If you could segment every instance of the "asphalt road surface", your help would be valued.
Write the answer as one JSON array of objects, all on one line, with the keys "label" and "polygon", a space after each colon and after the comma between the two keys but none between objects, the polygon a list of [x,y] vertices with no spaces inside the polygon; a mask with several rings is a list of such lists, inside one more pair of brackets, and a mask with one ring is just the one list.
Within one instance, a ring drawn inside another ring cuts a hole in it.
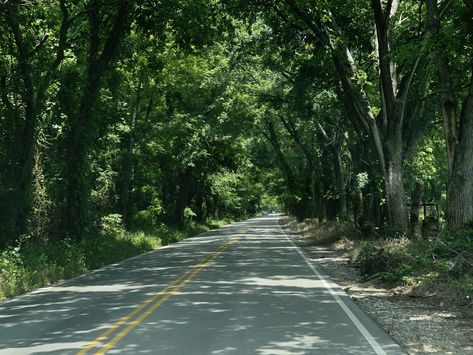
[{"label": "asphalt road surface", "polygon": [[142,255],[59,284],[45,288],[0,304],[0,354],[170,354],[174,355],[227,354],[403,354],[402,350],[379,326],[357,307],[343,291],[312,264],[279,227],[277,216],[268,216],[234,224]]}]

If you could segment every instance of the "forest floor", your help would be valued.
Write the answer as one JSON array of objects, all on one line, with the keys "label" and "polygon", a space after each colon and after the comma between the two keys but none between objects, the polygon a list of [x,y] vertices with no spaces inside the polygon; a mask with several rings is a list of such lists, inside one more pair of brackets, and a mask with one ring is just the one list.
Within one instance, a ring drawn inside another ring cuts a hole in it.
[{"label": "forest floor", "polygon": [[294,241],[319,267],[344,289],[357,304],[374,319],[410,354],[473,354],[473,319],[471,302],[467,303],[450,298],[436,296],[434,290],[421,294],[406,286],[391,287],[374,280],[368,280],[350,263],[348,246],[342,246],[335,244],[324,246],[319,243],[309,235],[304,234],[300,224],[291,219],[285,219],[282,224],[286,228],[298,234],[291,233]]}]

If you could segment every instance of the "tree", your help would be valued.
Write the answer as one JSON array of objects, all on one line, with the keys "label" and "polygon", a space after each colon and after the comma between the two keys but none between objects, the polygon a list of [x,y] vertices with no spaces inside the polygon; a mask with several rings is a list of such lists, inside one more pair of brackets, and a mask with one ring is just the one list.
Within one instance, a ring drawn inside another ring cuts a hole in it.
[{"label": "tree", "polygon": [[[443,28],[442,23],[445,13],[452,2],[444,2],[439,9],[437,1],[427,0],[427,22],[432,39],[438,79],[439,95],[439,102],[443,118],[448,160],[449,174],[447,193],[448,198],[446,215],[449,228],[456,230],[470,226],[473,221],[473,177],[471,173],[473,169],[473,80],[472,68],[470,64],[470,79],[466,83],[464,92],[456,93],[454,81],[460,79],[453,77],[451,68],[449,63],[452,52],[451,48],[447,43],[455,33],[452,29]],[[465,14],[473,15],[473,7],[471,1],[465,1]],[[461,31],[459,35],[471,36],[471,31]],[[471,18],[462,25],[472,28]],[[464,65],[468,61],[469,57],[463,57]],[[463,101],[459,111],[457,101]],[[460,80],[465,79],[463,74]],[[459,100],[458,96],[464,96]],[[471,55],[471,46],[469,46],[470,53]]]},{"label": "tree", "polygon": [[[2,32],[2,40],[9,44],[6,51],[2,51],[1,86],[3,110],[6,119],[5,127],[7,134],[5,138],[6,145],[5,149],[7,166],[1,167],[7,171],[1,182],[2,188],[0,200],[5,201],[1,208],[2,237],[0,245],[4,245],[17,236],[28,232],[33,200],[33,175],[38,119],[44,111],[48,91],[57,74],[57,70],[64,58],[64,54],[67,47],[67,33],[72,23],[79,15],[70,15],[69,6],[65,0],[59,0],[48,12],[41,3],[36,5],[18,2],[7,2],[0,5],[2,19],[8,29],[8,33]],[[9,55],[15,60],[8,64]],[[46,17],[47,21],[38,21],[42,17]],[[53,31],[59,26],[59,31]],[[32,22],[33,26],[26,26]]]},{"label": "tree", "polygon": [[67,139],[66,168],[66,184],[64,217],[63,218],[64,228],[73,239],[80,239],[87,230],[89,205],[90,187],[89,175],[90,169],[89,154],[93,146],[97,122],[97,118],[94,114],[94,107],[97,102],[99,92],[103,78],[109,69],[111,63],[114,58],[122,36],[127,32],[129,21],[127,17],[131,9],[128,1],[124,0],[119,1],[110,8],[105,7],[100,0],[91,0],[87,3],[88,21],[88,31],[87,52],[83,58],[85,75],[83,80],[80,84],[80,99],[74,115],[69,117],[70,121],[70,127]]}]

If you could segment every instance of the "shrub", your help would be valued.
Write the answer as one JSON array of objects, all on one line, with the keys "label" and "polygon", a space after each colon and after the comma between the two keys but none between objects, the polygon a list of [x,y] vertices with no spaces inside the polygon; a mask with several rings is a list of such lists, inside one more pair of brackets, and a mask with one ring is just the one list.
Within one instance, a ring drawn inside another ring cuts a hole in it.
[{"label": "shrub", "polygon": [[101,227],[101,233],[106,236],[112,236],[121,237],[125,235],[125,230],[122,221],[122,214],[110,214],[102,217],[100,225]]},{"label": "shrub", "polygon": [[401,271],[401,274],[408,272],[409,267],[407,266],[412,258],[409,253],[410,241],[406,238],[391,238],[386,240],[366,241],[360,242],[355,249],[351,260],[353,264],[359,268],[362,273],[368,276],[376,274],[391,272],[397,269]]},{"label": "shrub", "polygon": [[[330,221],[319,222],[317,219],[307,219],[299,225],[297,229],[304,234],[308,236],[314,240],[316,244],[321,245],[325,245],[332,244],[344,238],[352,238],[356,233],[353,224],[348,222]],[[293,221],[289,222],[293,224]]]}]

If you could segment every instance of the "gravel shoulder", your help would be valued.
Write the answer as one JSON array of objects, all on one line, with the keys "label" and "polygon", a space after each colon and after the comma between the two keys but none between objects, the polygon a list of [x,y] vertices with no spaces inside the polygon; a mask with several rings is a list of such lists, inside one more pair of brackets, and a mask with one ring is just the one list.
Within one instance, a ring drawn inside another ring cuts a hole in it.
[{"label": "gravel shoulder", "polygon": [[471,304],[466,306],[432,296],[419,296],[402,287],[388,288],[373,281],[365,281],[363,277],[355,267],[351,266],[345,251],[330,247],[315,245],[314,239],[300,234],[292,228],[286,225],[285,229],[290,229],[291,238],[318,266],[345,290],[360,307],[385,328],[388,333],[410,354],[473,354],[473,319],[471,315],[471,309],[465,309],[465,306],[471,308]]}]

